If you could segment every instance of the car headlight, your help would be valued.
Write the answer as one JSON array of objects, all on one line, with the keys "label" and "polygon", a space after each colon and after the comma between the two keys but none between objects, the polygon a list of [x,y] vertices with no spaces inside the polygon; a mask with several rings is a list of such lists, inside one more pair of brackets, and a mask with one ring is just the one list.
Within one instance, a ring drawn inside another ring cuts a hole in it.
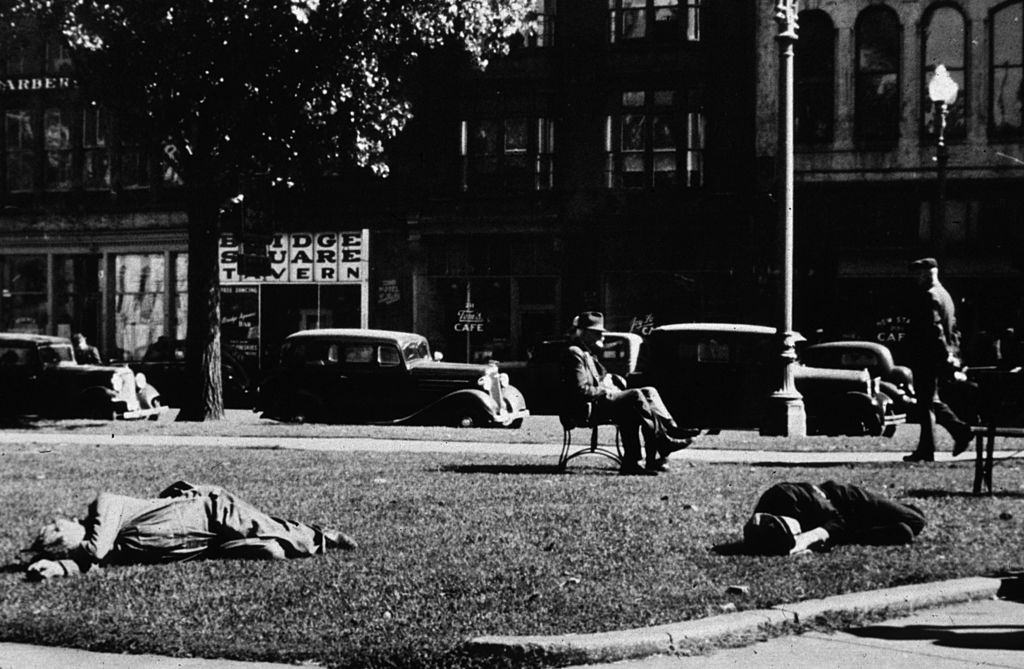
[{"label": "car headlight", "polygon": [[485,374],[485,375],[478,378],[477,382],[479,386],[483,389],[488,392],[490,391],[492,382],[492,378],[489,374]]},{"label": "car headlight", "polygon": [[123,389],[124,380],[120,374],[121,373],[115,373],[111,376],[110,383],[115,393],[119,393]]},{"label": "car headlight", "polygon": [[135,374],[135,381],[137,388],[141,390],[147,386],[147,381],[146,377],[143,372],[139,372]]},{"label": "car headlight", "polygon": [[498,376],[499,383],[502,388],[505,388],[509,386],[509,377],[507,373],[500,373]]}]

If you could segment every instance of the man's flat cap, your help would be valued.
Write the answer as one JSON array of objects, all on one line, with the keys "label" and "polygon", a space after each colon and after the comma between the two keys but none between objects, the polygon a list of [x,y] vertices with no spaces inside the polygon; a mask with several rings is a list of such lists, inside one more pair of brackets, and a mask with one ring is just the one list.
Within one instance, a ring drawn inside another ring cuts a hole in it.
[{"label": "man's flat cap", "polygon": [[932,257],[924,257],[913,261],[909,264],[909,268],[915,270],[930,269],[937,268],[938,265],[936,259]]}]

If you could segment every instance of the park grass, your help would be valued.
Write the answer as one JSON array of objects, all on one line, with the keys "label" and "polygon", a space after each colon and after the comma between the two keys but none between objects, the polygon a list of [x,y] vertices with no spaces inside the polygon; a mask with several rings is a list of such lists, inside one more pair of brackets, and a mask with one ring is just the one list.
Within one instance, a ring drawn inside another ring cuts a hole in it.
[{"label": "park grass", "polygon": [[[1021,533],[1024,516],[1024,462],[1002,461],[995,471],[997,495],[978,498],[968,495],[973,471],[969,461],[953,465],[796,467],[679,463],[672,473],[654,478],[618,477],[599,460],[582,462],[560,476],[551,465],[524,457],[456,454],[334,453],[229,448],[0,445],[0,555],[13,556],[52,512],[80,512],[100,488],[149,497],[176,479],[221,484],[274,514],[343,529],[361,541],[360,549],[310,559],[269,563],[208,561],[157,566],[115,567],[96,575],[32,584],[11,568],[0,575],[0,639],[107,651],[369,667],[427,667],[494,666],[459,653],[462,641],[478,635],[584,633],[666,623],[718,614],[732,605],[741,610],[842,593],[966,576],[995,574],[1022,567]],[[825,554],[786,558],[720,554],[711,549],[734,541],[760,491],[781,480],[830,479],[860,484],[922,507],[930,523],[913,547],[844,547]],[[749,594],[728,594],[729,585],[748,585]]]}]

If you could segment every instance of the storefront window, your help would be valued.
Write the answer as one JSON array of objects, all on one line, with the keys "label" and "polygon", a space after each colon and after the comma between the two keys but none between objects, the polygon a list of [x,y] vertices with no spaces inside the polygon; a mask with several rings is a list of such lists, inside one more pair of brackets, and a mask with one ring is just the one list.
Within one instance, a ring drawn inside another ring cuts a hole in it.
[{"label": "storefront window", "polygon": [[164,333],[166,308],[165,275],[164,253],[120,255],[115,257],[115,269],[114,340],[120,357],[127,360],[141,360],[148,346]]},{"label": "storefront window", "polygon": [[42,334],[46,332],[47,322],[47,282],[46,257],[42,255],[12,255],[0,258],[0,327],[4,331]]},{"label": "storefront window", "polygon": [[[73,332],[81,332],[94,344],[100,343],[100,306],[101,302],[100,281],[100,255],[69,255],[54,257],[54,287],[55,295],[54,318],[57,336],[70,337]],[[106,356],[106,351],[101,351],[102,355]]]},{"label": "storefront window", "polygon": [[185,340],[187,332],[188,286],[188,256],[184,253],[175,253],[174,257],[175,267],[175,290],[174,294],[175,324],[175,337],[180,340]]}]

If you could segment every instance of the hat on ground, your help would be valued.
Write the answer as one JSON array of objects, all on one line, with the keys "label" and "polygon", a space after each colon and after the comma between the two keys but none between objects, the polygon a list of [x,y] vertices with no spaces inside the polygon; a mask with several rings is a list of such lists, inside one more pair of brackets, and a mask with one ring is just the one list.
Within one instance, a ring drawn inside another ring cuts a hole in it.
[{"label": "hat on ground", "polygon": [[604,317],[603,313],[595,311],[587,311],[579,314],[574,321],[575,326],[581,330],[590,330],[594,331],[605,332],[604,321]]},{"label": "hat on ground", "polygon": [[744,542],[758,553],[780,555],[786,555],[795,546],[795,536],[801,532],[800,524],[796,519],[786,516],[763,513],[755,513],[743,528]]},{"label": "hat on ground", "polygon": [[937,268],[937,262],[935,258],[931,257],[925,257],[912,261],[909,265],[910,269],[917,270],[930,269]]}]

